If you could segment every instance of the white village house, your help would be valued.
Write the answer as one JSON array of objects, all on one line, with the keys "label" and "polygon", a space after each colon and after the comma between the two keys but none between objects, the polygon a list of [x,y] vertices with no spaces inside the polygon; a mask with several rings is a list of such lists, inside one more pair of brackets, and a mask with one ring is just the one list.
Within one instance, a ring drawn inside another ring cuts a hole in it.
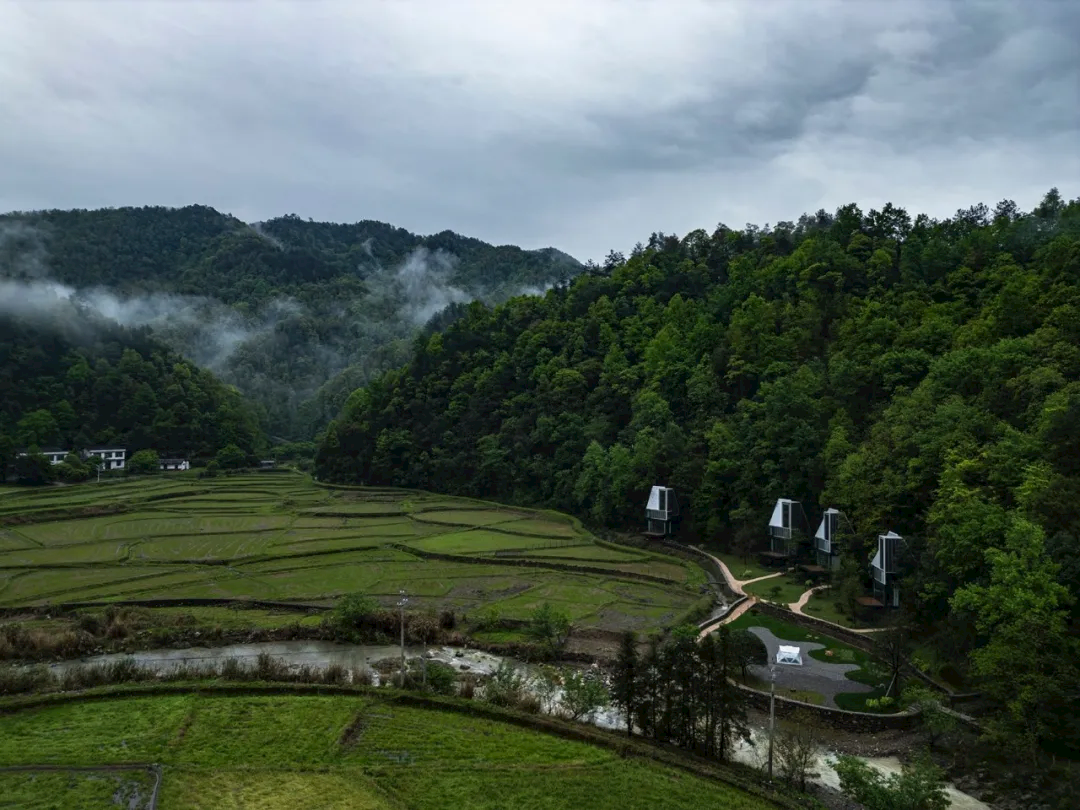
[{"label": "white village house", "polygon": [[125,448],[112,446],[102,446],[100,447],[88,448],[83,451],[82,455],[83,459],[88,459],[93,456],[99,458],[102,471],[119,470],[124,469],[126,461],[126,456],[127,452]]},{"label": "white village house", "polygon": [[[39,452],[49,460],[50,464],[55,465],[63,462],[70,451],[58,448],[42,448]],[[24,457],[30,454],[25,450],[18,453],[18,457]]]},{"label": "white village house", "polygon": [[190,464],[187,459],[171,458],[159,458],[159,469],[162,471],[181,471],[190,469]]}]

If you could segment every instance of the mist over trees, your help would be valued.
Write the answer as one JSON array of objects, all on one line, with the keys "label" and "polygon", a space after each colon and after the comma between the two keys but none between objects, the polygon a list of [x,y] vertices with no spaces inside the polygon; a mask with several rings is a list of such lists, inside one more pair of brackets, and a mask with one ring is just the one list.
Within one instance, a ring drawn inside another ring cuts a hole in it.
[{"label": "mist over trees", "polygon": [[41,322],[73,301],[125,327],[149,326],[168,346],[237,387],[265,411],[268,432],[285,439],[308,440],[338,412],[350,393],[373,376],[404,363],[412,353],[411,340],[430,318],[445,317],[446,308],[480,298],[494,303],[524,290],[540,290],[567,281],[581,270],[576,260],[554,249],[528,251],[512,246],[494,246],[447,231],[424,238],[374,220],[347,224],[317,223],[291,215],[251,225],[202,205],[176,209],[156,207],[14,213],[0,217],[0,315],[35,315]]},{"label": "mist over trees", "polygon": [[659,483],[674,487],[683,501],[683,536],[737,547],[761,543],[770,509],[779,496],[800,500],[813,516],[830,506],[844,510],[854,523],[850,568],[865,579],[872,538],[892,529],[904,537],[905,600],[923,644],[960,680],[996,701],[990,736],[1034,759],[1046,749],[1075,747],[1080,737],[1080,397],[1080,200],[1066,202],[1055,188],[1029,213],[1007,200],[992,209],[980,203],[940,222],[890,205],[866,213],[854,204],[766,227],[693,231],[682,238],[660,233],[541,298],[516,298],[494,308],[475,303],[443,331],[418,339],[408,367],[388,372],[352,395],[342,416],[330,425],[317,456],[317,474],[328,480],[421,488],[570,511],[597,525],[641,530],[648,487]]},{"label": "mist over trees", "polygon": [[234,389],[161,344],[145,329],[127,329],[106,321],[89,324],[90,314],[71,318],[65,326],[0,315],[0,467],[5,471],[19,448],[44,448],[50,446],[79,450],[89,445],[116,444],[134,453],[145,448],[185,457],[213,455],[221,445],[236,444],[250,455],[265,447],[265,437],[258,412]]}]

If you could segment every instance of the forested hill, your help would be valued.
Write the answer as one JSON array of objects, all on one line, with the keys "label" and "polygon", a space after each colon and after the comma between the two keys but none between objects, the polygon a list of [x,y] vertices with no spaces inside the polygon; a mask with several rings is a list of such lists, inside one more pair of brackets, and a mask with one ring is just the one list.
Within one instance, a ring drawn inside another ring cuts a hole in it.
[{"label": "forested hill", "polygon": [[24,318],[0,313],[0,439],[0,471],[6,471],[18,447],[55,447],[77,450],[99,444],[116,444],[128,448],[129,456],[140,449],[152,449],[163,455],[210,456],[231,443],[250,455],[264,448],[266,442],[254,408],[236,391],[155,341],[146,329],[132,330],[73,311],[46,323],[38,317]]},{"label": "forested hill", "polygon": [[418,328],[448,305],[478,299],[496,302],[523,291],[567,282],[582,269],[578,261],[554,249],[528,251],[511,245],[498,247],[447,231],[425,238],[374,220],[344,225],[306,221],[291,215],[252,225],[202,205],[176,209],[156,207],[16,213],[0,216],[0,276],[31,285],[22,297],[35,299],[63,284],[62,295],[82,298],[90,308],[127,326],[148,325],[173,348],[234,384],[266,409],[271,433],[307,440],[337,412],[349,392],[372,375],[405,362]]},{"label": "forested hill", "polygon": [[687,509],[684,536],[729,544],[762,543],[773,504],[781,496],[803,501],[815,525],[823,507],[843,508],[857,527],[855,557],[864,571],[874,537],[891,529],[905,536],[912,585],[904,585],[924,624],[942,629],[942,650],[965,670],[975,665],[1002,690],[1030,684],[1010,723],[1062,738],[1060,699],[1078,691],[1076,613],[1064,617],[1080,588],[1080,200],[1065,203],[1055,189],[1030,214],[1009,203],[969,208],[942,222],[889,206],[865,213],[854,205],[762,229],[695,231],[681,238],[657,234],[626,260],[613,254],[603,268],[541,298],[518,298],[492,310],[474,303],[466,317],[420,344],[406,369],[390,372],[355,394],[318,451],[317,470],[324,479],[410,486],[566,509],[602,525],[643,529],[647,491],[652,483],[674,486]]}]

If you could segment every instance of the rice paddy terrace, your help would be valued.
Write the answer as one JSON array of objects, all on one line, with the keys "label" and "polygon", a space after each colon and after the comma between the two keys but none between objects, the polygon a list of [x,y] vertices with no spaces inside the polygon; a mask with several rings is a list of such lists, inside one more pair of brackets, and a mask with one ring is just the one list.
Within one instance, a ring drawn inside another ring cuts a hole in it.
[{"label": "rice paddy terrace", "polygon": [[18,710],[2,706],[4,734],[0,735],[0,804],[30,810],[61,807],[210,810],[264,809],[458,810],[561,810],[565,808],[606,808],[705,807],[732,810],[772,810],[777,804],[712,777],[713,766],[691,772],[609,745],[596,744],[506,722],[460,706],[461,700],[417,704],[373,693],[345,695],[261,695],[239,694],[149,694],[84,701],[58,700]]},{"label": "rice paddy terrace", "polygon": [[386,489],[328,489],[294,473],[261,473],[208,479],[180,476],[39,489],[0,488],[0,607],[161,599],[230,599],[271,601],[330,607],[342,593],[364,592],[389,606],[403,589],[410,595],[410,609],[451,609],[470,616],[493,612],[503,618],[525,618],[544,601],[565,611],[579,628],[651,630],[672,624],[698,600],[705,575],[697,566],[670,556],[604,544],[564,515],[409,491]]}]

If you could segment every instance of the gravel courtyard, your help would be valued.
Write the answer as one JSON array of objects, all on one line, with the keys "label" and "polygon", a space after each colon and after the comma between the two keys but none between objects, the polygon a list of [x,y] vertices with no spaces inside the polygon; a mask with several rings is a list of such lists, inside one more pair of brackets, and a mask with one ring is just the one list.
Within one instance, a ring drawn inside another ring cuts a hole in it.
[{"label": "gravel courtyard", "polygon": [[[779,639],[768,629],[761,627],[749,627],[749,631],[761,639],[767,648],[769,662],[775,662],[780,644],[799,647],[804,665],[776,665],[776,684],[778,695],[783,688],[815,692],[825,696],[824,705],[836,708],[835,695],[843,693],[856,693],[873,691],[870,686],[848,679],[844,674],[859,668],[856,664],[829,663],[817,660],[809,655],[810,650],[822,649],[827,645],[806,641],[796,642]],[[749,672],[768,683],[769,673],[767,666],[751,666]]]}]

